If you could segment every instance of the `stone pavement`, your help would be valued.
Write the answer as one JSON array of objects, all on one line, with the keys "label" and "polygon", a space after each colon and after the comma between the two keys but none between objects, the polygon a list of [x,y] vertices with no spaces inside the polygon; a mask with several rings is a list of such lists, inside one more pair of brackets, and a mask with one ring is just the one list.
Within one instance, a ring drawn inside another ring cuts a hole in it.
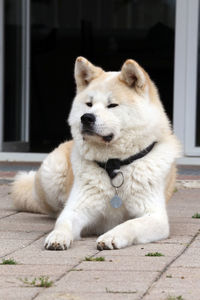
[{"label": "stone pavement", "polygon": [[[1,181],[0,188],[0,263],[5,259],[14,259],[18,264],[14,265],[0,265],[0,300],[52,300],[56,299],[81,300],[104,300],[111,299],[122,300],[126,299],[139,300],[200,300],[200,219],[191,218],[196,213],[200,213],[200,190],[178,188],[168,206],[169,217],[171,226],[171,233],[170,238],[159,242],[142,245],[138,245],[119,250],[105,251],[98,251],[95,246],[96,237],[83,238],[79,241],[74,242],[73,246],[67,251],[48,251],[43,248],[44,240],[48,232],[53,228],[54,220],[44,215],[16,212],[12,207],[9,189],[8,179]],[[53,282],[52,286],[47,288],[35,286],[38,281],[34,284],[33,279],[48,275],[48,280]],[[86,261],[85,257],[93,258],[104,257],[105,261]],[[153,253],[158,252],[164,255],[155,257],[145,256],[149,252]]]}]

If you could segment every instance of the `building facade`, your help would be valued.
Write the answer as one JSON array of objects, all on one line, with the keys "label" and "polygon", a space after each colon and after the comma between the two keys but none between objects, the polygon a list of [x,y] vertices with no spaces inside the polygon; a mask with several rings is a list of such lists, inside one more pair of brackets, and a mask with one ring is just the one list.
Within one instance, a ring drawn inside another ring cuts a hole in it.
[{"label": "building facade", "polygon": [[69,0],[0,0],[0,160],[31,161],[41,161],[49,151],[66,139],[70,139],[70,130],[66,121],[75,92],[75,86],[73,76],[74,59],[81,54],[96,64],[101,66],[106,70],[119,70],[124,61],[128,58],[132,58],[136,60],[146,69],[157,85],[166,111],[173,125],[175,133],[181,141],[183,146],[183,157],[178,162],[182,164],[195,164],[200,165],[200,92],[198,87],[200,80],[200,0]]}]

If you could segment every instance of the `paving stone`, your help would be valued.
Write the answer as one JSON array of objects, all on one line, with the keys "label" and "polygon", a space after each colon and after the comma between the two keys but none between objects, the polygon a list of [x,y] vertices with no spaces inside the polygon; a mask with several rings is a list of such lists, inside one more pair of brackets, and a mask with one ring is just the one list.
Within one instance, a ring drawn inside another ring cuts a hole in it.
[{"label": "paving stone", "polygon": [[17,213],[13,210],[14,211],[10,210],[2,209],[0,211],[0,219],[10,216],[14,214],[15,214]]},{"label": "paving stone", "polygon": [[79,270],[70,272],[61,279],[55,286],[51,288],[51,292],[54,291],[58,292],[62,291],[66,292],[83,293],[97,293],[99,292],[112,294],[123,293],[128,293],[140,295],[147,289],[148,285],[152,283],[159,274],[156,272],[135,272],[121,271],[115,272],[115,274],[111,271],[106,270],[102,271],[83,271]]},{"label": "paving stone", "polygon": [[29,231],[31,232],[27,231],[23,232],[13,231],[0,231],[0,241],[1,243],[1,239],[8,240],[6,239],[19,240],[17,239],[24,240],[22,239],[29,240],[33,240],[40,237],[41,235],[41,233],[39,232]]},{"label": "paving stone", "polygon": [[[186,218],[190,219],[198,210],[190,206],[191,205],[187,203],[185,206],[179,206],[175,203],[173,207],[172,205],[166,210],[168,211],[169,219],[172,219],[174,223],[174,218],[178,217],[179,218]],[[197,206],[198,206],[198,204],[194,205]],[[193,221],[192,219],[191,221]]]},{"label": "paving stone", "polygon": [[0,299],[5,300],[26,300],[30,299],[30,300],[34,298],[40,290],[40,288],[23,288],[9,287],[9,289],[6,287],[1,287],[0,292]]},{"label": "paving stone", "polygon": [[[96,237],[87,237],[73,243],[72,247],[66,251],[47,251],[43,248],[46,233],[53,228],[55,221],[47,216],[43,215],[17,212],[13,215],[13,209],[8,186],[0,184],[0,252],[7,253],[3,258],[13,258],[21,264],[13,266],[9,265],[0,265],[0,299],[13,300],[29,300],[33,299],[42,300],[67,299],[75,300],[126,299],[139,300],[148,288],[152,286],[148,294],[141,300],[166,300],[169,295],[176,296],[182,295],[184,300],[199,300],[200,291],[199,286],[200,262],[198,249],[200,245],[200,233],[190,246],[189,244],[200,228],[200,220],[192,218],[193,213],[200,212],[199,197],[200,193],[198,189],[179,190],[174,195],[168,206],[169,217],[171,228],[170,238],[164,240],[144,245],[136,245],[124,249],[99,252],[96,248]],[[41,275],[48,275],[54,282],[54,286],[47,289],[24,286],[18,277],[27,277],[31,279]],[[104,256],[107,261],[99,262],[87,262],[83,260],[87,256]],[[162,252],[165,257],[145,257],[147,252]],[[156,280],[164,269],[169,266],[160,279]],[[177,258],[183,250],[183,255]],[[188,249],[184,250],[189,245]]]},{"label": "paving stone", "polygon": [[139,245],[135,245],[130,247],[118,250],[105,250],[100,252],[97,256],[103,256],[107,257],[116,256],[143,257],[145,257],[146,254],[150,252],[158,252],[162,253],[165,257],[167,256],[172,257],[178,255],[185,247],[185,245],[175,244],[169,244],[151,243],[149,244]]},{"label": "paving stone", "polygon": [[0,219],[0,227],[1,231],[5,230],[14,231],[20,231],[24,232],[31,231],[44,232],[48,232],[52,230],[53,228],[53,224],[44,224],[32,223],[27,224],[21,223],[14,223],[16,222],[12,220],[8,220],[13,217],[11,215],[11,217],[3,219]]},{"label": "paving stone", "polygon": [[37,296],[34,300],[53,300],[57,299],[64,300],[110,300],[138,300],[138,296],[140,296],[136,293],[115,293],[110,292],[104,293],[81,293],[55,292],[45,291]]},{"label": "paving stone", "polygon": [[144,298],[144,300],[157,299],[161,300],[159,299],[167,300],[167,296],[171,295],[172,296],[177,296],[175,297],[182,295],[182,296],[184,300],[199,299],[200,288],[199,281],[200,272],[200,268],[196,269],[179,268],[171,267],[163,275],[155,285],[154,284],[149,294],[149,295]]},{"label": "paving stone", "polygon": [[[54,264],[61,265],[69,266],[69,268],[73,267],[75,265],[80,263],[81,259],[82,258],[76,257],[65,257],[65,252],[63,251],[47,251],[45,250],[38,253],[36,253],[29,251],[19,251],[12,254],[12,258],[14,258],[14,259],[22,264],[27,264],[38,265],[42,264],[46,265],[50,265]],[[9,258],[9,255],[8,257],[6,256],[5,258]]]},{"label": "paving stone", "polygon": [[32,224],[36,223],[40,225],[45,224],[51,224],[55,223],[55,219],[43,214],[40,214],[30,213],[21,212],[14,215],[9,218],[9,222],[14,222],[15,224],[22,223],[24,224],[28,223]]},{"label": "paving stone", "polygon": [[8,240],[9,239],[3,240],[1,239],[0,253],[0,257],[7,255],[7,254],[16,250],[20,248],[23,248],[27,246],[28,244],[32,242],[32,240],[15,240],[17,239],[13,240],[12,239]]},{"label": "paving stone", "polygon": [[177,203],[181,203],[185,202],[189,204],[195,200],[197,200],[198,202],[199,196],[199,189],[180,189],[175,193],[173,194],[173,198],[169,201],[170,204],[176,201]]},{"label": "paving stone", "polygon": [[174,300],[178,300],[178,296],[183,298],[179,298],[179,299],[184,300],[190,300],[194,299],[195,300],[199,300],[199,290],[191,290],[187,291],[180,289],[169,288],[167,289],[159,289],[153,290],[150,294],[145,296],[142,300],[169,300],[173,299]]},{"label": "paving stone", "polygon": [[[36,278],[38,280],[40,276],[37,277],[33,276],[26,276],[19,274],[20,275],[10,276],[1,276],[0,274],[0,291],[2,287],[3,288],[7,287],[8,289],[13,287],[17,287],[21,288],[21,291],[23,291],[23,289],[31,286],[33,288],[35,287],[30,284],[27,284],[25,281],[26,279],[30,283]],[[57,278],[56,276],[52,276],[48,279],[54,282],[55,282]],[[39,280],[37,281],[39,284]],[[16,299],[18,300],[17,297]],[[41,275],[43,275],[42,273]]]},{"label": "paving stone", "polygon": [[120,270],[129,271],[160,271],[170,262],[172,258],[170,257],[145,257],[147,256],[141,257],[119,256],[106,256],[106,261],[97,262],[95,261],[90,262],[84,261],[78,266],[78,268],[82,268],[83,270],[100,271],[107,270],[111,271],[115,271],[115,272]]},{"label": "paving stone", "polygon": [[175,235],[179,235],[187,236],[185,235],[191,236],[195,235],[200,229],[200,222],[199,224],[183,223],[172,223],[170,226],[170,228],[171,232]]},{"label": "paving stone", "polygon": [[[200,238],[198,238],[190,245],[190,249],[193,248],[200,248]],[[196,251],[197,251],[197,250],[196,249]],[[199,251],[199,250],[198,249],[198,251]]]},{"label": "paving stone", "polygon": [[22,264],[18,264],[16,265],[0,265],[0,276],[43,276],[41,275],[50,276],[55,276],[60,275],[64,273],[69,271],[69,268],[63,264],[64,265],[49,264],[48,267],[44,264],[45,265],[39,264],[41,265],[32,265],[34,264],[26,265]]},{"label": "paving stone", "polygon": [[198,251],[196,251],[196,255],[183,255],[176,260],[173,265],[175,267],[179,267],[196,268],[200,268],[200,260]]},{"label": "paving stone", "polygon": [[193,212],[190,217],[184,217],[170,216],[169,219],[170,223],[184,223],[186,224],[191,223],[198,224],[199,226],[200,222],[200,219],[196,219],[191,217],[195,214]]},{"label": "paving stone", "polygon": [[187,245],[191,240],[193,236],[192,235],[188,236],[181,236],[175,235],[172,231],[170,234],[170,237],[166,239],[152,243],[153,244],[174,244]]}]

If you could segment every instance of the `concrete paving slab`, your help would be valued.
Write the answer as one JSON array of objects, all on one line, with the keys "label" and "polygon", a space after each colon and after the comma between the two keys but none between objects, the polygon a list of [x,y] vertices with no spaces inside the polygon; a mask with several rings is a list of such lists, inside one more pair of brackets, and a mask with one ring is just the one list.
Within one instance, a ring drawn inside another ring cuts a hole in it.
[{"label": "concrete paving slab", "polygon": [[[198,238],[191,244],[190,249],[191,250],[193,248],[200,248],[200,237],[198,240]],[[197,251],[197,250],[196,249],[196,251]],[[198,249],[198,251],[199,251],[199,250]]]},{"label": "concrete paving slab", "polygon": [[10,256],[17,261],[22,264],[37,265],[42,265],[40,264],[49,265],[55,264],[58,265],[64,265],[69,267],[69,269],[71,268],[75,265],[79,264],[82,258],[78,257],[75,258],[71,257],[65,257],[65,252],[60,252],[49,251],[43,250],[39,253],[35,253],[30,251],[18,251],[7,256],[5,256],[5,258],[9,258]]},{"label": "concrete paving slab", "polygon": [[[99,252],[96,248],[96,237],[84,238],[79,241],[74,242],[72,248],[66,251],[46,251],[43,246],[46,235],[53,227],[55,221],[44,215],[14,212],[8,186],[0,184],[0,254],[2,250],[3,258],[13,258],[21,264],[16,266],[0,265],[0,299],[32,300],[59,299],[89,300],[108,299],[166,300],[168,295],[175,296],[182,295],[184,300],[199,300],[198,280],[200,272],[200,263],[198,249],[200,245],[200,220],[191,218],[193,214],[200,211],[200,193],[199,189],[179,190],[174,195],[168,207],[171,230],[170,237],[165,240],[143,245],[136,245],[125,249]],[[54,280],[54,286],[48,289],[40,288],[31,288],[22,286],[18,276],[31,278],[42,275],[47,275]],[[88,262],[84,261],[85,256],[106,257],[104,262]],[[166,256],[160,257],[145,257],[146,252],[161,252]]]},{"label": "concrete paving slab", "polygon": [[145,300],[156,299],[160,300],[161,299],[167,300],[167,296],[171,295],[172,296],[181,296],[185,300],[189,300],[193,299],[197,300],[200,299],[200,287],[199,283],[200,273],[200,269],[198,269],[178,268],[170,267],[166,273],[160,278],[156,284],[152,286],[152,288],[149,292],[148,296],[144,297]]},{"label": "concrete paving slab", "polygon": [[28,232],[26,231],[48,232],[53,229],[53,223],[54,222],[45,224],[29,223],[16,223],[11,219],[9,219],[13,217],[11,216],[12,217],[1,219],[0,220],[0,227],[1,231],[6,230],[13,231],[17,231]]},{"label": "concrete paving slab", "polygon": [[175,235],[171,230],[169,238],[159,241],[152,243],[153,244],[174,244],[187,245],[191,240],[193,236],[192,235],[186,236],[181,236]]},{"label": "concrete paving slab", "polygon": [[1,257],[7,254],[8,253],[15,251],[20,248],[20,249],[25,247],[33,240],[14,240],[14,242],[11,238],[11,240],[5,239],[7,240],[3,240],[1,239],[0,253],[0,257]]},{"label": "concrete paving slab", "polygon": [[141,299],[144,300],[179,300],[177,299],[186,300],[190,300],[194,299],[195,300],[199,300],[199,291],[194,289],[189,291],[184,290],[180,289],[168,288],[166,289],[168,290],[158,289],[154,291],[149,295],[147,295]]},{"label": "concrete paving slab", "polygon": [[0,276],[37,276],[35,277],[42,276],[57,276],[64,273],[69,271],[69,268],[63,264],[64,265],[58,265],[54,264],[50,265],[50,263],[48,266],[44,264],[45,265],[39,264],[41,265],[32,265],[34,264],[27,265],[22,264],[18,264],[16,265],[0,265]]},{"label": "concrete paving slab", "polygon": [[138,300],[138,296],[137,293],[116,293],[111,291],[106,293],[95,293],[97,292],[91,293],[78,293],[58,292],[50,292],[46,291],[43,293],[38,295],[34,300],[82,300],[130,300]]},{"label": "concrete paving slab", "polygon": [[200,231],[200,222],[199,224],[185,223],[172,223],[170,226],[170,231],[174,233],[173,234],[181,236],[191,236],[195,235],[196,231],[197,233],[199,229]]},{"label": "concrete paving slab", "polygon": [[99,292],[112,294],[125,293],[135,294],[140,295],[145,291],[149,284],[153,282],[157,276],[157,272],[135,272],[121,271],[115,272],[115,274],[111,271],[78,271],[70,272],[66,275],[58,282],[51,289],[52,292],[61,292],[85,293],[101,293]]},{"label": "concrete paving slab", "polygon": [[32,231],[29,232],[29,231],[22,232],[18,231],[0,231],[0,241],[1,239],[8,240],[6,239],[19,240],[17,239],[24,240],[22,239],[29,240],[34,240],[40,237],[41,235],[41,233]]},{"label": "concrete paving slab", "polygon": [[34,299],[34,298],[38,293],[40,289],[38,288],[29,288],[13,287],[9,287],[9,289],[6,287],[2,287],[0,290],[0,299],[5,300],[21,300]]},{"label": "concrete paving slab", "polygon": [[97,255],[95,256],[105,256],[103,257],[120,256],[139,257],[145,257],[146,254],[154,252],[158,252],[162,254],[166,257],[166,256],[173,257],[177,255],[183,250],[185,246],[184,245],[176,244],[170,245],[155,243],[151,243],[149,244],[139,245],[135,245],[130,247],[118,250],[112,250],[108,251],[106,250],[102,251]]},{"label": "concrete paving slab", "polygon": [[91,262],[84,261],[80,264],[78,268],[81,268],[86,271],[86,270],[95,271],[101,271],[105,270],[109,271],[113,271],[117,272],[118,270],[125,271],[156,271],[156,272],[160,271],[171,261],[171,257],[141,257],[119,256],[109,256],[109,254],[106,258],[106,261],[98,262],[95,261]]},{"label": "concrete paving slab", "polygon": [[[18,275],[10,276],[5,275],[3,276],[0,275],[0,291],[2,288],[6,288],[8,289],[14,287],[21,287],[23,292],[23,289],[29,287],[33,287],[31,288],[38,287],[31,284],[31,283],[35,278],[35,276],[26,276],[19,274]],[[55,276],[51,276],[49,280],[55,281],[58,278]],[[40,276],[40,274],[37,278],[37,282],[39,282],[38,279]],[[24,281],[28,280],[29,284],[28,284]],[[42,273],[41,275],[43,275]],[[4,300],[3,298],[2,300]]]},{"label": "concrete paving slab", "polygon": [[2,209],[0,211],[0,219],[10,216],[17,213],[15,212],[17,211],[12,210],[8,210]]}]

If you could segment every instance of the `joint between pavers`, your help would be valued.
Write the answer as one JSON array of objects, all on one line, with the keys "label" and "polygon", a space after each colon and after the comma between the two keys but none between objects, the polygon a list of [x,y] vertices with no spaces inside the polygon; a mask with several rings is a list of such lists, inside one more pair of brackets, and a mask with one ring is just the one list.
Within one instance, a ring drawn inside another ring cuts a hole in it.
[{"label": "joint between pavers", "polygon": [[0,220],[7,218],[14,215],[18,214],[20,212],[15,212],[13,213],[12,213],[8,215],[0,217]]},{"label": "joint between pavers", "polygon": [[150,285],[144,293],[138,300],[140,300],[144,299],[145,296],[148,295],[151,290],[155,285],[161,277],[169,268],[176,260],[182,256],[195,240],[200,234],[200,230],[199,229],[193,237],[192,237],[190,241],[181,252],[166,265],[160,273]]},{"label": "joint between pavers", "polygon": [[47,234],[49,232],[46,232],[44,233],[35,239],[33,240],[25,246],[22,246],[17,249],[6,254],[2,256],[0,256],[1,259],[9,255],[13,254],[18,251],[22,249],[24,249],[33,244],[33,243],[41,238]]},{"label": "joint between pavers", "polygon": [[[61,280],[64,276],[71,272],[72,272],[72,270],[79,266],[83,261],[82,259],[81,261],[80,261],[76,264],[73,266],[72,267],[72,268],[62,273],[55,281],[56,283]],[[42,289],[40,293],[40,291],[30,300],[34,300],[38,298],[37,297],[43,293],[45,289],[43,289],[43,291]],[[96,251],[96,253],[90,256],[89,257],[91,258],[95,256],[96,255],[102,251]]]}]

